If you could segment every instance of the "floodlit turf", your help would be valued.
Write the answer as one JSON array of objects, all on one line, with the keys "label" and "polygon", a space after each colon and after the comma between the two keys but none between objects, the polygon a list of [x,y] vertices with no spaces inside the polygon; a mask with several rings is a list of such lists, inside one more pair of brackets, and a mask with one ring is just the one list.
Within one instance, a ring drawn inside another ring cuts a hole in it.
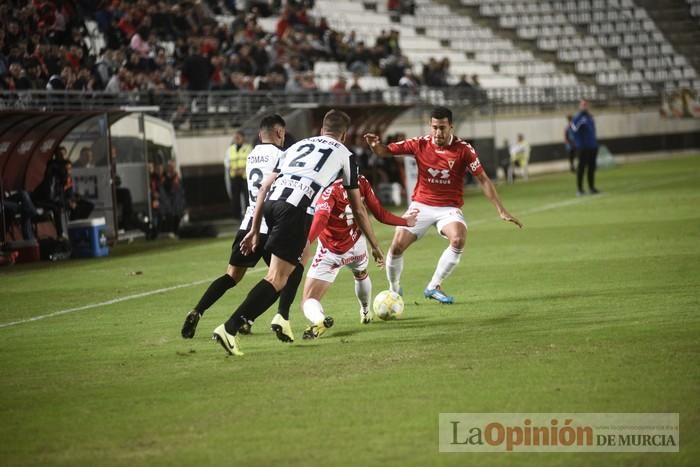
[{"label": "floodlit turf", "polygon": [[[185,241],[120,247],[107,258],[0,269],[0,323],[21,322],[0,328],[0,465],[124,466],[223,465],[490,465],[497,466],[700,465],[700,156],[625,165],[598,173],[602,196],[576,198],[572,175],[558,174],[498,188],[507,207],[525,223],[523,231],[501,221],[478,189],[468,189],[464,210],[471,226],[463,261],[443,287],[458,300],[452,307],[426,301],[421,294],[446,243],[432,232],[406,253],[403,285],[407,304],[403,320],[361,326],[350,273],[344,270],[323,303],[336,325],[319,342],[300,341],[305,324],[297,303],[292,314],[296,343],[283,345],[269,331],[270,311],[259,320],[252,336],[242,338],[243,358],[228,357],[210,339],[212,329],[226,319],[263,271],[256,270],[203,316],[195,340],[180,339],[181,323],[210,280],[224,272],[231,240]],[[680,453],[547,454],[439,454],[437,440],[438,416],[442,412],[680,412]],[[30,318],[179,285],[183,287],[29,322]],[[386,288],[383,272],[371,267],[375,293]],[[376,227],[386,250],[391,229]]]}]

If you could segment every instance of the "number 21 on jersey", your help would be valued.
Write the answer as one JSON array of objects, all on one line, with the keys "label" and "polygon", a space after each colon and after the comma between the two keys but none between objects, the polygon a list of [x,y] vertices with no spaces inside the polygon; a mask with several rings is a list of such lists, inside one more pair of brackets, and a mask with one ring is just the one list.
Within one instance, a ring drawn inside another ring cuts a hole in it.
[{"label": "number 21 on jersey", "polygon": [[[319,172],[333,151],[332,148],[319,149],[316,151],[316,146],[311,143],[301,145],[297,149],[298,156],[293,159],[289,164],[290,167],[306,167],[307,163],[311,163],[316,159],[316,163],[313,169],[315,172]],[[320,153],[320,157],[316,156]]]}]

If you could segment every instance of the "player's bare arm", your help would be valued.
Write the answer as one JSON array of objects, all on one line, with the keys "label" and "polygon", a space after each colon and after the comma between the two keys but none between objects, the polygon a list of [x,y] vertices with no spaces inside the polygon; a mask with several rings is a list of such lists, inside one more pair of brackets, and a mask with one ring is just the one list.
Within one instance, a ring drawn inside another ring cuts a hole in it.
[{"label": "player's bare arm", "polygon": [[373,152],[375,154],[380,157],[389,157],[393,156],[386,145],[382,143],[380,138],[378,135],[371,133],[366,133],[363,137]]},{"label": "player's bare arm", "polygon": [[513,216],[504,208],[494,185],[483,170],[476,178],[479,180],[482,190],[486,196],[496,208],[501,219],[514,224],[521,228],[522,228],[522,223],[517,218]]},{"label": "player's bare arm", "polygon": [[362,200],[361,194],[359,189],[356,188],[352,189],[347,189],[348,197],[353,214],[358,226],[365,236],[370,245],[374,259],[378,266],[382,267],[384,263],[384,256],[382,252],[368,216],[367,210]]},{"label": "player's bare arm", "polygon": [[264,201],[270,189],[278,174],[273,172],[264,179],[259,189],[256,201],[256,205],[253,216],[250,230],[242,240],[240,244],[240,248],[244,255],[248,255],[257,249],[258,236],[263,216],[263,207]]}]

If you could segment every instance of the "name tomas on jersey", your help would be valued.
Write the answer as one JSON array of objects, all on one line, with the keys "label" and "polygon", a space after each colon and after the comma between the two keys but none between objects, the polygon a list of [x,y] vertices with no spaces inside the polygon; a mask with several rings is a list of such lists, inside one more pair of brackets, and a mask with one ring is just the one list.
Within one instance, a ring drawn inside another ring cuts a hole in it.
[{"label": "name tomas on jersey", "polygon": [[[259,189],[264,178],[271,174],[284,153],[279,148],[274,145],[266,143],[261,143],[253,148],[246,160],[246,169],[247,185],[249,200],[249,204],[241,224],[241,229],[248,229],[254,212]],[[267,233],[268,229],[264,218],[261,224],[261,233]]]},{"label": "name tomas on jersey", "polygon": [[247,159],[248,163],[255,164],[263,164],[268,163],[270,159],[270,155],[266,154],[256,154],[252,152],[251,152],[248,157]]}]

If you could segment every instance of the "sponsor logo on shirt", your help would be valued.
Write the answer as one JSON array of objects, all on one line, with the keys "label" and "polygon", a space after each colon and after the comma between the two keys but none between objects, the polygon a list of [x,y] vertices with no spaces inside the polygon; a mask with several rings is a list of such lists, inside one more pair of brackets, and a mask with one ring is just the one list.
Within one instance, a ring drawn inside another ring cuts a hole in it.
[{"label": "sponsor logo on shirt", "polygon": [[354,263],[359,263],[367,259],[367,253],[364,253],[360,255],[355,255],[344,258],[341,259],[340,263],[335,263],[331,266],[331,270],[337,269],[337,268]]},{"label": "sponsor logo on shirt", "polygon": [[288,187],[304,192],[302,193],[313,200],[314,194],[314,190],[307,185],[297,180],[285,177],[280,177],[275,182],[275,186],[282,187]]},{"label": "sponsor logo on shirt", "polygon": [[441,184],[450,184],[449,177],[450,173],[449,169],[442,169],[428,168],[427,170],[430,175],[427,179],[428,183]]}]

